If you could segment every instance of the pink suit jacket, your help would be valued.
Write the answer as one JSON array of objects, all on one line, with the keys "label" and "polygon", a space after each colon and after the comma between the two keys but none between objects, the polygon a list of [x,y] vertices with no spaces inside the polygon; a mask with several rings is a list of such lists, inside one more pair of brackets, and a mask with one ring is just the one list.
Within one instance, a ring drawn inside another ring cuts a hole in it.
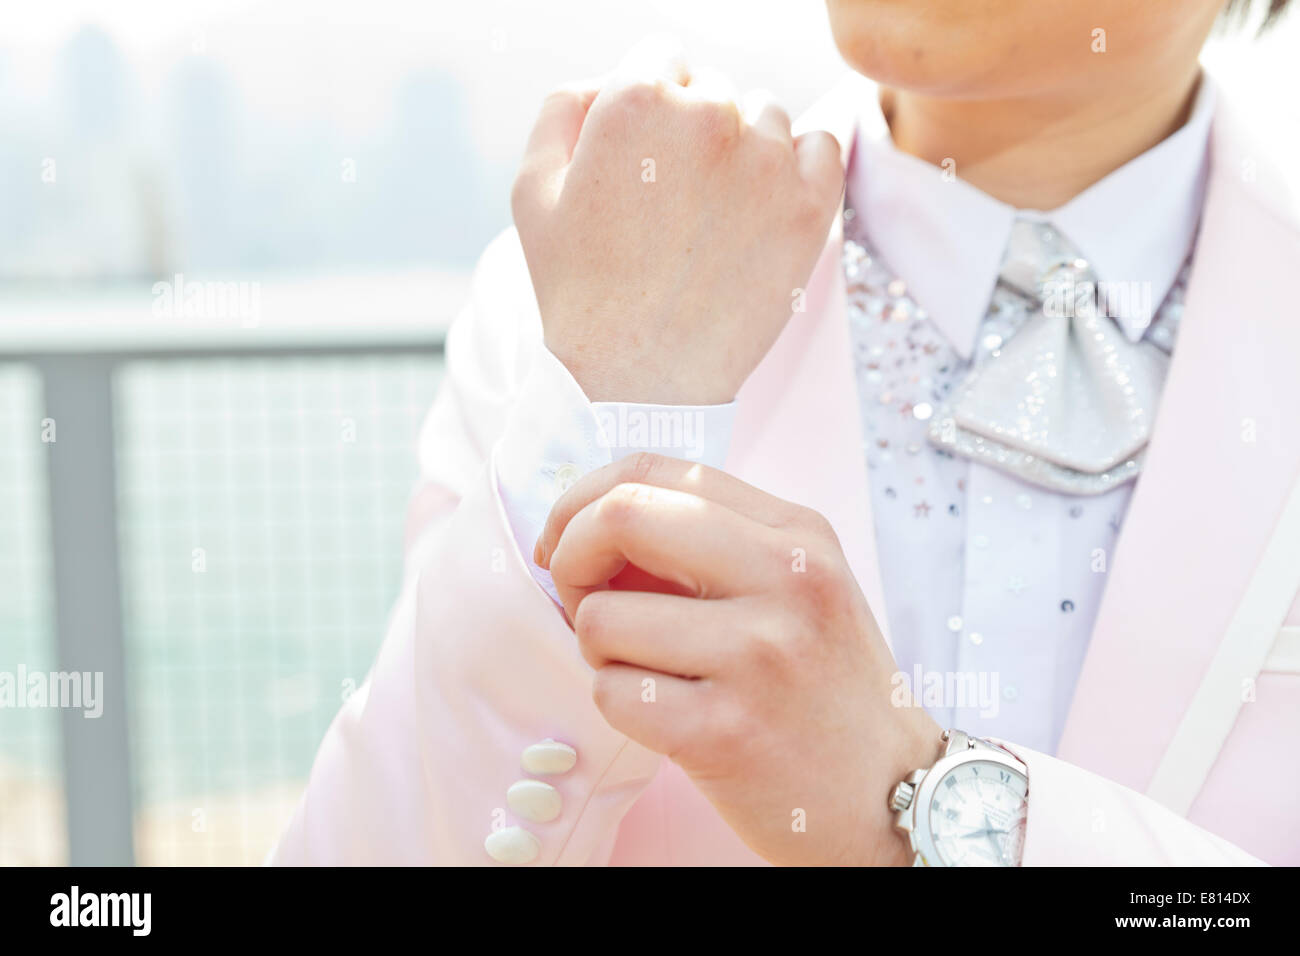
[{"label": "pink suit jacket", "polygon": [[[1300,229],[1284,201],[1285,190],[1242,135],[1225,103],[1213,123],[1210,179],[1182,328],[1144,473],[1132,501],[1059,752],[1054,758],[1010,745],[1027,762],[1031,781],[1024,865],[1300,863],[1300,768],[1293,745],[1300,727],[1300,564],[1297,480],[1300,469],[1300,312],[1294,290],[1300,267]],[[343,707],[321,745],[306,792],[270,860],[287,864],[491,864],[483,840],[497,826],[523,824],[542,844],[536,864],[761,864],[675,765],[611,730],[590,700],[591,675],[561,614],[534,581],[512,537],[494,481],[494,446],[545,425],[530,421],[528,368],[540,344],[540,321],[517,237],[510,230],[488,248],[476,273],[472,300],[449,333],[447,378],[420,437],[423,483],[411,506],[405,582],[369,680]],[[766,491],[817,509],[834,524],[859,583],[886,630],[846,316],[838,234],[833,233],[809,283],[807,301],[740,392],[728,471]],[[520,822],[507,810],[506,789],[523,777],[521,752],[546,737],[569,743],[579,754],[571,772],[548,779],[563,796],[563,812],[549,824]],[[797,124],[831,130],[847,146],[868,82],[851,76]],[[1276,533],[1285,518],[1297,536]]]}]

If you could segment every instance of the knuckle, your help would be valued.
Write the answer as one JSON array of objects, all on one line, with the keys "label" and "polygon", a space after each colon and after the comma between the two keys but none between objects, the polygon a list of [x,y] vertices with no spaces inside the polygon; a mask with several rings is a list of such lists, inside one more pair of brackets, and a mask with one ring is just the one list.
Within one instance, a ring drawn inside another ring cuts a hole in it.
[{"label": "knuckle", "polygon": [[607,601],[600,596],[607,592],[595,591],[583,598],[574,615],[574,630],[580,640],[585,644],[594,646],[600,642],[607,629],[608,616]]},{"label": "knuckle", "polygon": [[636,520],[645,497],[642,486],[625,482],[617,485],[604,495],[596,506],[595,516],[602,525],[612,528],[625,528]]},{"label": "knuckle", "polygon": [[709,711],[709,716],[706,727],[714,751],[733,754],[748,739],[752,722],[744,706],[727,696],[714,701]]},{"label": "knuckle", "polygon": [[799,575],[804,606],[819,621],[837,617],[848,610],[850,593],[838,560],[827,551],[809,559],[807,573]]},{"label": "knuckle", "polygon": [[607,667],[601,667],[594,672],[591,694],[593,702],[599,711],[603,713],[607,712],[614,700],[616,692],[616,672]]},{"label": "knuckle", "polygon": [[593,598],[606,592],[596,591],[582,599],[574,615],[574,631],[580,653],[589,666],[598,669],[607,664],[609,639],[613,632],[609,622],[609,607],[605,601]]},{"label": "knuckle", "polygon": [[751,633],[746,644],[746,651],[752,666],[764,672],[776,672],[783,671],[794,664],[792,648],[783,633],[773,628],[761,628]]},{"label": "knuckle", "polygon": [[823,542],[815,542],[808,550],[809,554],[808,573],[805,577],[810,583],[820,588],[838,586],[838,578],[835,573],[839,568],[838,555],[838,549],[834,548]]},{"label": "knuckle", "polygon": [[805,165],[814,176],[835,176],[841,169],[840,161],[841,148],[837,139],[825,130],[813,130],[799,137],[797,148],[805,161]]},{"label": "knuckle", "polygon": [[739,137],[741,128],[739,110],[733,102],[707,102],[696,105],[692,110],[696,135],[703,144],[715,150],[725,149],[733,144]]},{"label": "knuckle", "polygon": [[612,90],[609,103],[625,116],[641,117],[656,107],[665,97],[666,92],[662,82],[637,81],[623,84]]},{"label": "knuckle", "polygon": [[569,551],[565,546],[556,548],[550,559],[549,570],[553,583],[558,587],[567,586],[576,578],[574,564]]},{"label": "knuckle", "polygon": [[842,589],[842,564],[839,547],[815,536],[795,536],[788,540],[785,551],[796,555],[797,563],[792,567],[791,586],[794,592],[818,606],[833,598],[838,589]]},{"label": "knuckle", "polygon": [[814,509],[802,506],[798,506],[793,524],[797,527],[812,533],[819,540],[838,542],[834,527],[824,514]]},{"label": "knuckle", "polygon": [[809,134],[811,141],[809,145],[816,151],[816,155],[826,166],[838,168],[838,159],[841,153],[841,147],[838,139],[831,132],[824,130],[816,130]]}]

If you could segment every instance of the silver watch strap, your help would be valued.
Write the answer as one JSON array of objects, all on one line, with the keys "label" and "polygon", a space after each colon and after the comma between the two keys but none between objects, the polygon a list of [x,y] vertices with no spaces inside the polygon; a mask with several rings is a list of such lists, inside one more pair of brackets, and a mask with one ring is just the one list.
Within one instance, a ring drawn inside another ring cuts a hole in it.
[{"label": "silver watch strap", "polygon": [[1025,767],[1024,762],[1016,755],[1005,747],[991,740],[971,736],[960,730],[952,729],[943,732],[942,738],[946,743],[942,756],[948,756],[968,750],[980,749],[992,751],[1006,755],[1016,761],[1021,767]]}]

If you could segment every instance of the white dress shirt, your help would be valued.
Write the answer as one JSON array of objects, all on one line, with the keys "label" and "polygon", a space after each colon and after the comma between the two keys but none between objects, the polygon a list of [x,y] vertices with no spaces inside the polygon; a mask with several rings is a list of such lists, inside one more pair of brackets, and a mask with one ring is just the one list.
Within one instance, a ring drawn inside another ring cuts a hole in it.
[{"label": "white dress shirt", "polygon": [[[1215,92],[1207,77],[1187,123],[1168,138],[1051,213],[1016,209],[894,147],[878,103],[864,103],[848,179],[845,217],[897,279],[929,320],[926,343],[914,342],[905,375],[891,374],[891,329],[880,323],[854,325],[854,340],[877,543],[890,636],[900,672],[938,723],[1054,753],[1079,673],[1133,485],[1090,497],[1059,494],[934,449],[924,435],[939,383],[959,381],[976,350],[1011,228],[1017,217],[1039,219],[1061,231],[1088,258],[1101,281],[1149,283],[1152,304],[1159,305],[1174,285],[1193,243],[1204,193],[1208,133]],[[651,450],[720,467],[726,458],[734,406],[672,407],[589,402],[562,364],[541,347],[523,397],[537,426],[529,440],[497,448],[497,481],[520,550],[529,559],[554,499],[580,476],[632,451]],[[1134,342],[1150,332],[1151,313],[1134,309],[1115,317]],[[534,578],[555,598],[548,572],[533,567]]]}]

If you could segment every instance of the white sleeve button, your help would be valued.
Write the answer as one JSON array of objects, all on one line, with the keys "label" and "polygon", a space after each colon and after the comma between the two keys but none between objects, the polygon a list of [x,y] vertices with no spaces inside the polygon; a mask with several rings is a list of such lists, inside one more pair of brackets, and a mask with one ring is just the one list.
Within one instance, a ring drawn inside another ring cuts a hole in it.
[{"label": "white sleeve button", "polygon": [[530,821],[543,823],[553,821],[560,815],[562,808],[562,798],[558,791],[551,785],[539,780],[525,779],[515,783],[507,790],[507,805],[516,815]]},{"label": "white sleeve button", "polygon": [[567,744],[548,738],[523,750],[521,765],[526,772],[543,775],[565,774],[573,768],[577,760],[577,751]]},{"label": "white sleeve button", "polygon": [[574,463],[564,463],[557,468],[555,474],[555,489],[557,497],[568,491],[582,476],[580,471]]},{"label": "white sleeve button", "polygon": [[536,859],[541,849],[540,841],[530,832],[520,827],[512,826],[491,832],[485,840],[485,849],[492,859],[502,864],[520,865],[529,863]]}]

